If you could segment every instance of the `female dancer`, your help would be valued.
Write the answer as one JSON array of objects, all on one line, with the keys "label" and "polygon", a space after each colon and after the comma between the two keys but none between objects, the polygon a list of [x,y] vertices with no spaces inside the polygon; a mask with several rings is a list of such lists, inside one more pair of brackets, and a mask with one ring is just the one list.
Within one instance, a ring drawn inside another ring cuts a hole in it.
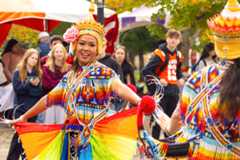
[{"label": "female dancer", "polygon": [[[135,153],[136,149],[136,141],[138,134],[136,126],[136,110],[130,110],[108,117],[112,113],[109,109],[109,101],[112,94],[115,93],[135,105],[136,105],[142,100],[134,92],[121,82],[115,72],[97,61],[97,58],[101,56],[104,52],[104,46],[105,44],[103,27],[92,19],[75,24],[64,35],[65,40],[70,42],[75,55],[72,68],[63,78],[54,89],[45,96],[30,110],[14,122],[25,121],[43,111],[48,107],[54,104],[60,105],[67,111],[67,118],[64,125],[34,125],[27,123],[16,123],[15,126],[20,136],[28,159],[60,159],[64,160],[68,159],[79,159],[83,160],[94,159],[131,159]],[[31,139],[32,135],[35,138]]]}]

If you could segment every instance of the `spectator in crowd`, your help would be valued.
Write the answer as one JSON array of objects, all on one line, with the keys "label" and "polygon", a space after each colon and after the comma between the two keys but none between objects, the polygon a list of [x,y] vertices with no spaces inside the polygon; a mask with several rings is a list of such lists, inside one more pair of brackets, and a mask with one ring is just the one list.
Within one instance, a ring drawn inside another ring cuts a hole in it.
[{"label": "spectator in crowd", "polygon": [[[42,71],[40,65],[40,58],[39,53],[37,50],[33,49],[29,49],[25,52],[24,56],[17,66],[17,70],[14,72],[13,79],[13,88],[15,92],[14,102],[15,106],[16,107],[14,112],[13,113],[13,118],[18,118],[26,112],[43,96],[43,92],[41,83]],[[18,135],[15,133],[12,139],[11,144],[8,155],[7,160],[17,160],[19,157],[23,152],[22,145],[18,141]],[[35,122],[36,118],[37,117],[33,117],[27,120],[30,122]],[[21,156],[24,158],[24,155]]]},{"label": "spectator in crowd", "polygon": [[41,57],[41,65],[43,66],[46,62],[49,56],[48,54],[49,54],[51,49],[57,44],[63,44],[61,45],[66,46],[64,45],[65,43],[62,37],[58,35],[53,35],[50,39],[50,50],[49,51],[45,56]]},{"label": "spectator in crowd", "polygon": [[2,61],[0,58],[0,118],[3,117],[3,114],[6,109],[6,107],[10,107],[8,106],[4,106],[6,105],[5,102],[3,102],[3,97],[4,97],[4,101],[6,99],[4,96],[6,94],[6,92],[5,94],[6,90],[8,90],[5,86],[9,85],[8,84],[10,85],[8,82],[6,77],[3,71],[3,67],[4,69]]},{"label": "spectator in crowd", "polygon": [[8,82],[11,82],[13,74],[16,68],[16,66],[22,58],[25,51],[24,47],[15,39],[10,39],[6,44],[6,45],[3,51],[1,57],[2,55],[2,60],[4,69],[3,70],[6,77],[7,78]]},{"label": "spectator in crowd", "polygon": [[42,83],[43,87],[45,93],[47,93],[53,89],[58,83],[62,78],[64,74],[66,74],[70,69],[71,65],[67,63],[66,62],[68,54],[66,48],[60,43],[57,44],[53,46],[51,50],[48,58],[46,64],[42,67],[43,71]]},{"label": "spectator in crowd", "polygon": [[38,38],[39,40],[38,49],[40,53],[40,57],[44,57],[45,56],[49,53],[50,49],[50,45],[49,40],[50,42],[50,37],[49,33],[45,32],[40,32]]},{"label": "spectator in crowd", "polygon": [[0,87],[3,86],[5,86],[8,82],[6,77],[4,73],[4,68],[2,60],[0,58]]},{"label": "spectator in crowd", "polygon": [[216,53],[214,49],[214,45],[213,43],[209,43],[205,45],[203,49],[202,53],[199,59],[196,64],[192,66],[192,71],[196,71],[200,70],[205,67],[213,64],[218,62],[218,59]]},{"label": "spectator in crowd", "polygon": [[[42,67],[43,73],[42,80],[42,84],[44,92],[44,94],[46,94],[52,90],[59,82],[66,73],[70,70],[71,66],[71,65],[66,62],[68,54],[66,48],[59,42],[53,46],[49,54],[46,64]],[[64,112],[59,109],[61,108],[57,106],[49,108],[45,113],[40,114],[38,118],[39,122],[52,123],[63,123],[64,121],[65,116]]]},{"label": "spectator in crowd", "polygon": [[[144,77],[146,81],[150,96],[151,94],[152,96],[156,89],[156,86],[148,82],[153,78],[148,76],[154,76],[158,78],[160,82],[164,87],[164,96],[160,102],[160,105],[163,109],[166,114],[170,117],[175,109],[179,99],[179,87],[183,86],[184,82],[183,75],[181,70],[181,66],[183,59],[181,52],[177,50],[177,46],[178,46],[181,40],[181,33],[178,31],[173,29],[169,29],[166,35],[166,43],[161,44],[158,49],[154,51],[152,56],[148,63],[145,65],[142,71]],[[153,135],[155,138],[159,138],[160,134],[160,128],[157,124],[153,129]]]},{"label": "spectator in crowd", "polygon": [[117,62],[121,67],[123,74],[124,83],[127,84],[132,83],[130,84],[136,85],[135,80],[134,73],[134,69],[133,67],[127,59],[126,52],[126,48],[124,46],[118,45],[120,46],[117,46],[114,53],[114,57]]},{"label": "spectator in crowd", "polygon": [[188,67],[189,65],[188,70],[188,75],[189,75],[193,72],[192,68],[193,70],[193,65],[194,67],[197,63],[199,59],[199,54],[196,50],[190,49],[189,48],[188,57]]}]

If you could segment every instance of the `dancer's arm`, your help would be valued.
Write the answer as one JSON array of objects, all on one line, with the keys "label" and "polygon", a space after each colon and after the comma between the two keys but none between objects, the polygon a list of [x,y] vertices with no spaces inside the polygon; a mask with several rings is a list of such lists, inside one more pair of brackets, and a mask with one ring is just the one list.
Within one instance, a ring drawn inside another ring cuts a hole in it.
[{"label": "dancer's arm", "polygon": [[182,127],[182,123],[180,115],[180,106],[178,103],[178,105],[174,111],[171,117],[169,124],[167,128],[167,133],[171,134],[170,135],[175,133]]},{"label": "dancer's arm", "polygon": [[40,113],[47,109],[47,108],[57,104],[63,106],[63,93],[64,89],[63,85],[63,81],[59,81],[61,82],[51,91],[46,95],[39,100],[34,106],[23,115],[20,117],[20,121],[28,121],[26,120],[32,117],[35,116]]},{"label": "dancer's arm", "polygon": [[19,121],[27,121],[28,119],[37,115],[45,110],[47,105],[47,95],[46,95],[40,99],[35,105],[24,114],[19,118]]},{"label": "dancer's arm", "polygon": [[131,89],[124,84],[117,78],[115,78],[112,82],[111,86],[112,90],[113,91],[122,98],[128,101],[132,104],[137,106],[141,99],[138,95],[134,93]]},{"label": "dancer's arm", "polygon": [[2,60],[4,65],[3,71],[8,81],[11,82],[12,80],[12,74],[10,70],[9,71],[10,59],[10,54],[12,53],[6,53],[2,56]]},{"label": "dancer's arm", "polygon": [[155,110],[155,114],[156,114],[158,118],[157,120],[160,127],[163,131],[164,132],[168,134],[169,135],[171,135],[177,132],[181,127],[182,126],[180,117],[179,108],[176,108],[174,112],[171,117],[171,119],[165,112],[164,114],[163,110],[157,109],[159,110]]}]

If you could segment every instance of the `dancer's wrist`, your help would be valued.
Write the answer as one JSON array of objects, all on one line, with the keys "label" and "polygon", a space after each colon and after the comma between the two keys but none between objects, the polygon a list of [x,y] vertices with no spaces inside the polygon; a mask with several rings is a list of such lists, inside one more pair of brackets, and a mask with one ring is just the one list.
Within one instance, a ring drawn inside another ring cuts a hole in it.
[{"label": "dancer's wrist", "polygon": [[27,120],[27,117],[25,115],[21,115],[19,118],[19,121],[24,122],[28,121]]}]

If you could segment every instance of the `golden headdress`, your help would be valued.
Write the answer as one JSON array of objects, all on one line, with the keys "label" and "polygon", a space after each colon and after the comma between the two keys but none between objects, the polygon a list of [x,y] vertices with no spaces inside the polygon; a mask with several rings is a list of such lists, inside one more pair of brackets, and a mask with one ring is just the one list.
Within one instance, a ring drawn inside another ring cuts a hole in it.
[{"label": "golden headdress", "polygon": [[220,14],[216,15],[208,20],[207,22],[209,27],[213,34],[211,38],[214,41],[216,54],[221,58],[226,59],[235,59],[240,57],[240,6],[237,0],[228,0],[228,1],[225,7]]},{"label": "golden headdress", "polygon": [[89,10],[90,14],[89,18],[86,20],[79,22],[78,22],[75,24],[65,32],[63,36],[65,41],[71,43],[71,45],[73,52],[75,51],[79,37],[82,35],[87,34],[94,36],[97,40],[98,50],[98,54],[102,54],[104,53],[105,45],[105,34],[103,25],[99,24],[101,23],[96,22],[93,16],[94,10],[94,5],[93,0],[91,2],[91,4]]}]

